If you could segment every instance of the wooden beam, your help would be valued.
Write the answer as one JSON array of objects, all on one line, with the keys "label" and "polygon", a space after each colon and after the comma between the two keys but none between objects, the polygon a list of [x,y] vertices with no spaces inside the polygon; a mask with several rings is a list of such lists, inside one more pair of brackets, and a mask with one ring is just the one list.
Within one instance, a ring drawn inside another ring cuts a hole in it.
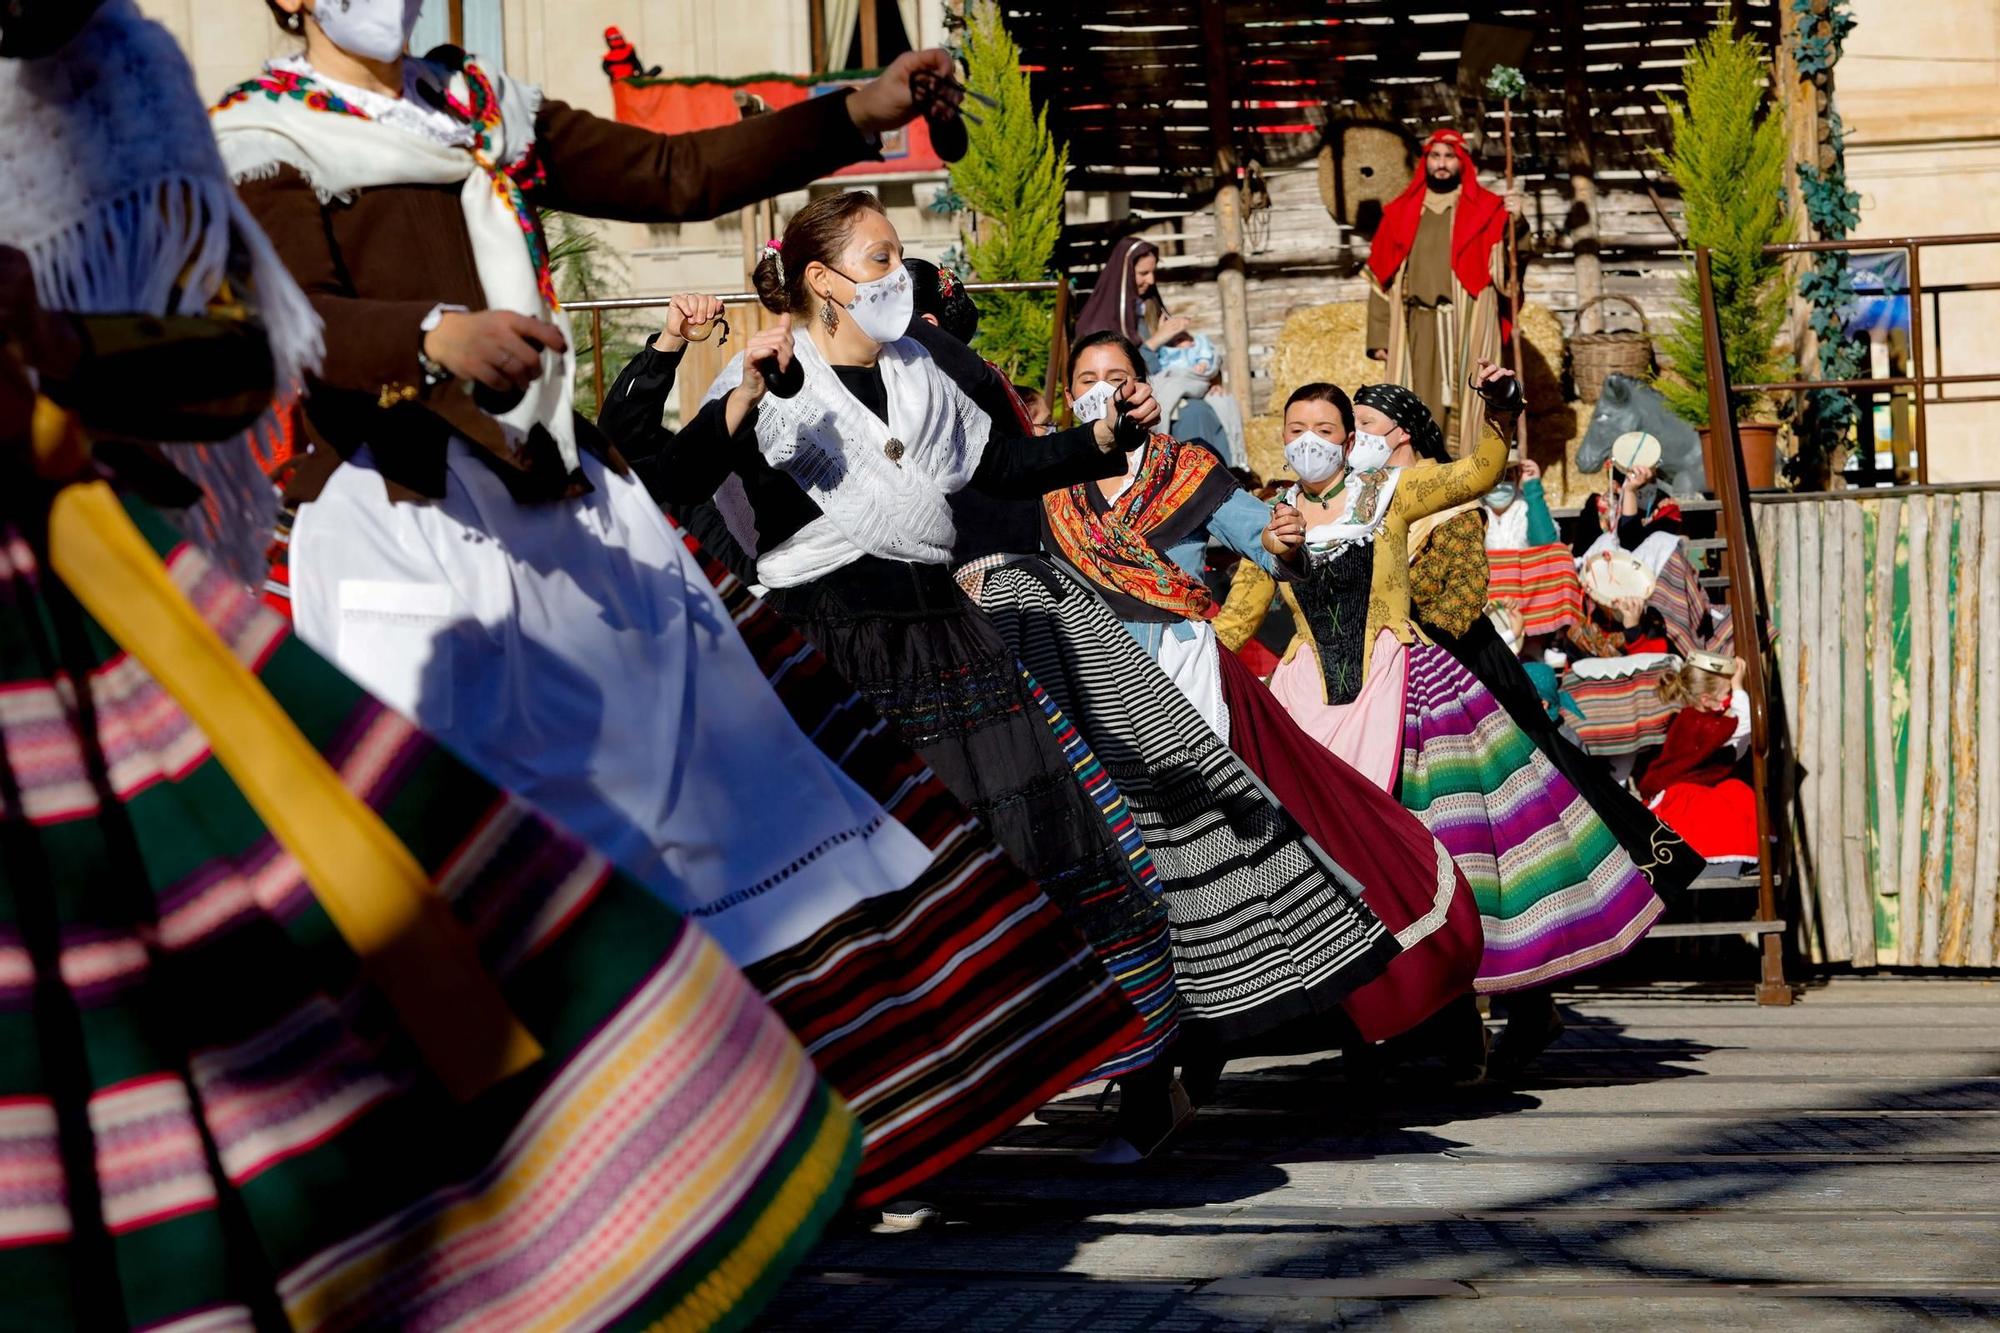
[{"label": "wooden beam", "polygon": [[[1978,812],[1977,753],[1979,744],[1978,687],[1979,600],[1984,580],[1967,575],[1975,568],[1982,541],[1982,501],[1976,492],[1958,497],[1956,544],[1959,578],[1951,598],[1953,629],[1951,661],[1952,691],[1950,759],[1948,771],[1941,756],[1937,762],[1952,795],[1950,834],[1954,848],[1943,920],[1935,933],[1927,926],[1924,966],[1964,966],[1967,959],[1975,878],[1974,833]],[[1947,589],[1937,593],[1942,603]]]},{"label": "wooden beam", "polygon": [[809,72],[824,72],[830,67],[826,47],[827,38],[824,5],[826,0],[805,0],[808,11],[809,31]]},{"label": "wooden beam", "polygon": [[[1567,72],[1564,83],[1564,110],[1568,131],[1567,158],[1575,210],[1568,222],[1578,303],[1580,307],[1604,293],[1599,247],[1595,141],[1592,100],[1582,76],[1583,40],[1580,0],[1564,0],[1563,15]],[[1596,308],[1579,315],[1577,333],[1596,332],[1602,330],[1602,315]]]},{"label": "wooden beam", "polygon": [[[1974,768],[1978,785],[1976,842],[1972,847],[1954,846],[1954,856],[1974,855],[1975,877],[1966,965],[1983,969],[1995,966],[1996,893],[2000,893],[2000,578],[1980,577],[1978,686],[1980,717]],[[1961,551],[1961,577],[1973,570],[1992,571],[1996,554],[2000,554],[2000,493],[1982,495],[1982,547],[1977,554]]]},{"label": "wooden beam", "polygon": [[1247,279],[1243,253],[1245,242],[1243,200],[1234,145],[1225,9],[1222,0],[1201,0],[1201,14],[1207,50],[1208,81],[1207,100],[1214,149],[1217,287],[1223,325],[1224,355],[1228,383],[1246,420],[1257,412],[1250,372]]},{"label": "wooden beam", "polygon": [[879,0],[861,0],[859,12],[859,32],[861,52],[861,67],[870,70],[880,68],[879,17],[877,7]]}]

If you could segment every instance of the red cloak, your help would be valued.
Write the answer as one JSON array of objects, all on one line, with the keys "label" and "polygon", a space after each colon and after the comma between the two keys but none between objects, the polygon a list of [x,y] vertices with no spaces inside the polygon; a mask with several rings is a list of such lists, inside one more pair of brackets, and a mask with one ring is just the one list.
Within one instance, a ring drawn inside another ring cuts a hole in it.
[{"label": "red cloak", "polygon": [[1436,130],[1425,142],[1413,179],[1406,190],[1385,207],[1382,221],[1372,241],[1368,266],[1386,291],[1413,248],[1428,189],[1424,159],[1433,145],[1444,142],[1452,148],[1461,163],[1459,197],[1453,213],[1452,270],[1468,294],[1475,297],[1492,283],[1491,258],[1493,248],[1504,240],[1508,217],[1502,197],[1481,186],[1462,134],[1451,128]]}]

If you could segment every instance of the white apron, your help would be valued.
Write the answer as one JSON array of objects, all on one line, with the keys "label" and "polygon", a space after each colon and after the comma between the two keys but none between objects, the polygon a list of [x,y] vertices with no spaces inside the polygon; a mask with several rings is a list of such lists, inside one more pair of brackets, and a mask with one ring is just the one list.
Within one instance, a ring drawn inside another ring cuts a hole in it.
[{"label": "white apron", "polygon": [[446,498],[434,504],[391,503],[367,450],[335,472],[320,497],[300,509],[290,545],[293,604],[299,635],[386,703],[406,714],[501,786],[525,797],[707,927],[734,957],[747,963],[799,942],[852,902],[907,886],[930,864],[929,851],[821,753],[791,720],[688,550],[640,485],[585,455],[581,464],[596,491],[577,501],[521,505],[462,440],[450,444]]}]

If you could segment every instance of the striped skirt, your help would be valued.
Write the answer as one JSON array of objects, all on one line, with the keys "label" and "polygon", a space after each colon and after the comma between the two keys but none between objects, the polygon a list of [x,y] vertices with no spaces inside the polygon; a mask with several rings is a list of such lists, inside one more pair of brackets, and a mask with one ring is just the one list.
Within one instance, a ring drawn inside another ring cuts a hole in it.
[{"label": "striped skirt", "polygon": [[1191,1038],[1224,1048],[1299,1022],[1327,1021],[1355,989],[1379,975],[1397,951],[1396,941],[1361,901],[1359,886],[1304,834],[1090,589],[1045,560],[1019,560],[985,572],[980,603],[1015,653],[1086,736],[1097,759],[1114,779],[1145,836],[1171,916],[1174,967]]},{"label": "striped skirt", "polygon": [[1484,993],[1537,987],[1613,958],[1635,945],[1660,914],[1663,904],[1610,830],[1486,689],[1447,649],[1420,643],[1410,650],[1400,797],[1446,847],[1474,890],[1485,932],[1485,950],[1475,987]]},{"label": "striped skirt", "polygon": [[1533,547],[1487,550],[1489,602],[1507,601],[1521,608],[1526,636],[1555,634],[1585,619],[1584,599],[1573,554],[1566,542]]},{"label": "striped skirt", "polygon": [[[363,963],[307,880],[308,866],[277,840],[179,703],[41,568],[46,559],[10,524],[0,538],[0,1280],[10,1327],[538,1328],[743,1325],[845,1197],[859,1147],[856,1125],[779,1018],[707,936],[525,806],[490,786],[311,652],[143,504],[124,507],[184,598],[262,687],[205,691],[208,718],[250,717],[274,699],[333,781],[357,797],[445,902],[446,936],[462,934],[541,1057],[468,1101],[456,1100],[416,1043],[391,945]],[[320,866],[315,883],[352,888]]]},{"label": "striped skirt", "polygon": [[[931,850],[932,866],[908,888],[851,906],[797,945],[745,966],[745,972],[805,1043],[816,1064],[861,1120],[866,1146],[855,1193],[861,1206],[889,1201],[1004,1132],[1049,1099],[1105,1067],[1129,1068],[1148,1061],[1171,1040],[1179,1004],[1169,980],[1144,965],[1146,921],[1154,901],[1134,887],[1111,903],[1053,903],[826,657],[690,537],[687,541],[756,662],[797,725],[844,774]],[[1096,959],[1068,916],[1072,910],[1107,928]],[[1110,843],[1103,821],[1086,805],[1086,817],[1101,843]],[[1108,959],[1125,974],[1114,979],[1097,960]],[[1038,735],[1053,744],[1047,723],[1037,716]],[[1113,918],[1129,922],[1122,934],[1108,927]]]}]

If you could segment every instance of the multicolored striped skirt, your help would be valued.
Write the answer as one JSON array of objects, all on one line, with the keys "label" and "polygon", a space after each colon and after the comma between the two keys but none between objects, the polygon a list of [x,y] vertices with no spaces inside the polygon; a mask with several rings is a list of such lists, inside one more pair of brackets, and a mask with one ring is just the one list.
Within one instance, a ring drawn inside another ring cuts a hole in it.
[{"label": "multicolored striped skirt", "polygon": [[1554,634],[1583,621],[1586,613],[1574,556],[1567,543],[1557,543],[1517,549],[1487,549],[1489,601],[1507,601],[1521,608],[1526,636]]},{"label": "multicolored striped skirt", "polygon": [[1678,708],[1664,701],[1659,689],[1664,680],[1679,670],[1676,660],[1649,654],[1646,658],[1622,659],[1593,659],[1588,675],[1572,669],[1561,678],[1560,688],[1582,713],[1571,722],[1578,740],[1586,752],[1603,760],[1632,755],[1662,744]]},{"label": "multicolored striped skirt", "polygon": [[1473,889],[1482,919],[1486,945],[1475,988],[1485,993],[1537,987],[1620,955],[1639,940],[1663,910],[1661,901],[1612,832],[1478,679],[1444,647],[1417,643],[1410,651],[1400,795],[1451,854]]},{"label": "multicolored striped skirt", "polygon": [[541,1057],[467,1101],[449,1093],[383,978],[382,955],[363,959],[181,704],[84,611],[16,524],[0,526],[0,1274],[10,1325],[39,1328],[546,1328],[743,1326],[844,1199],[860,1148],[856,1124],[784,1024],[704,933],[354,687],[140,503],[124,508],[187,602],[262,688],[210,696],[212,712],[278,708],[426,878]]}]

